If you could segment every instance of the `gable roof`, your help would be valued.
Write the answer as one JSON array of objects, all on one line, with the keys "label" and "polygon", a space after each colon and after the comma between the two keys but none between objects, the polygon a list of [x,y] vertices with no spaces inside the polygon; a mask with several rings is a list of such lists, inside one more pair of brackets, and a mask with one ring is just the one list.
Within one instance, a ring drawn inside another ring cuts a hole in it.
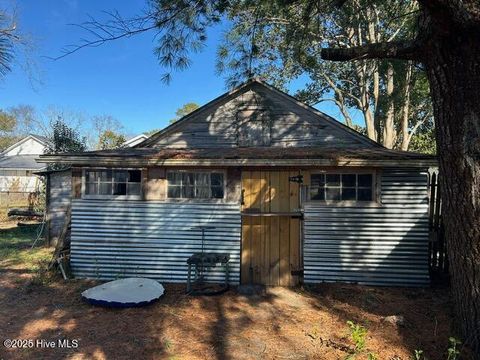
[{"label": "gable roof", "polygon": [[33,140],[44,146],[48,145],[48,140],[46,137],[39,135],[33,134],[29,134],[29,135],[23,138],[10,146],[2,151],[0,154],[1,155],[5,154],[16,148],[29,140]]},{"label": "gable roof", "polygon": [[[237,166],[365,166],[385,167],[392,166],[424,167],[437,166],[437,161],[435,156],[388,149],[321,112],[301,102],[279,90],[255,79],[215,99],[150,137],[132,148],[39,156],[38,162],[73,164],[79,166]],[[275,146],[241,145],[232,141],[232,131],[238,131],[238,122],[251,121],[252,117],[248,114],[243,120],[234,116],[246,106],[253,106],[257,110],[266,98],[265,104],[270,112],[260,120],[278,121],[276,135],[279,140]],[[294,130],[294,142],[289,142],[292,134],[284,130],[292,125],[292,117],[295,126],[300,123]],[[218,136],[218,129],[224,132],[224,138]]]},{"label": "gable roof", "polygon": [[[161,142],[170,136],[180,132],[196,121],[201,118],[205,119],[209,114],[250,90],[261,89],[263,98],[272,97],[280,98],[282,101],[281,105],[295,112],[303,113],[303,118],[309,118],[305,121],[312,123],[314,118],[315,123],[327,127],[326,132],[335,133],[338,138],[348,138],[350,142],[358,143],[363,145],[363,147],[378,147],[383,148],[383,146],[332,118],[320,111],[298,100],[282,91],[255,78],[242,85],[218,97],[172,124],[154,134],[148,139],[134,147],[153,147],[158,144],[161,147]],[[275,121],[280,117],[277,113],[269,116]],[[222,118],[221,121],[229,121],[228,119]]]}]

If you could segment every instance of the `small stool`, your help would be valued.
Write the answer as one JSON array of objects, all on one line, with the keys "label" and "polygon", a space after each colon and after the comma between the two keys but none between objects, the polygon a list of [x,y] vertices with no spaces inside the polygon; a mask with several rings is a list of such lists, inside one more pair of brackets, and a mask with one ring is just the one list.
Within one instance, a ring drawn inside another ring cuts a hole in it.
[{"label": "small stool", "polygon": [[[225,292],[229,287],[229,263],[230,255],[227,253],[193,253],[187,260],[188,267],[187,286],[187,293],[195,295],[212,295]],[[224,267],[225,278],[224,285],[219,289],[212,291],[203,289],[197,290],[192,290],[192,285],[198,285],[203,283],[205,271],[208,268],[213,268],[217,266],[219,264]],[[194,280],[192,283],[192,264],[194,267]]]}]

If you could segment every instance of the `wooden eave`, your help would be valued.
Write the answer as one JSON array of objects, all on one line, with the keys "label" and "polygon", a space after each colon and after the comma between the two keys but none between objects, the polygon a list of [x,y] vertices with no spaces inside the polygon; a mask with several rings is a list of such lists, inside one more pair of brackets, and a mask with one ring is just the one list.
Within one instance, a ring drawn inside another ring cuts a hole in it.
[{"label": "wooden eave", "polygon": [[223,159],[219,158],[211,159],[206,158],[198,159],[166,159],[123,157],[96,157],[78,155],[74,156],[60,156],[43,156],[36,161],[44,163],[60,163],[86,167],[101,166],[123,167],[127,166],[138,167],[172,166],[193,167],[228,167],[232,166],[273,167],[334,167],[338,166],[345,167],[363,167],[367,166],[374,167],[427,167],[438,166],[437,159],[378,159],[346,158],[340,157],[333,159],[318,158],[280,159],[256,158],[258,159]]}]

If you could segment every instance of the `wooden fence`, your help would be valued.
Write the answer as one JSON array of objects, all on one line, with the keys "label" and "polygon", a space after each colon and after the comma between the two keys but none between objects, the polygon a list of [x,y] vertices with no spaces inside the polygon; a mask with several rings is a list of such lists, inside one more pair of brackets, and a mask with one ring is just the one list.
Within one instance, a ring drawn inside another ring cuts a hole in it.
[{"label": "wooden fence", "polygon": [[441,208],[441,196],[439,184],[439,177],[438,172],[433,172],[430,177],[429,192],[430,197],[429,216],[429,228],[430,232],[429,251],[429,261],[431,273],[440,275],[448,273],[448,263],[447,250],[445,242],[444,229]]}]

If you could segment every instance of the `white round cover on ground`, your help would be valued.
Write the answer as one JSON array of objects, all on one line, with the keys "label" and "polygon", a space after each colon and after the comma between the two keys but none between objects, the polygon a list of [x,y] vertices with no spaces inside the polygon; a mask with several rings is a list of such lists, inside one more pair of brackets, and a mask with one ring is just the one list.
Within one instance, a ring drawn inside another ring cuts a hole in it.
[{"label": "white round cover on ground", "polygon": [[161,284],[154,280],[145,278],[126,278],[105,283],[86,290],[82,293],[82,297],[91,304],[113,307],[134,307],[147,305],[157,300],[164,294],[164,288]]}]

